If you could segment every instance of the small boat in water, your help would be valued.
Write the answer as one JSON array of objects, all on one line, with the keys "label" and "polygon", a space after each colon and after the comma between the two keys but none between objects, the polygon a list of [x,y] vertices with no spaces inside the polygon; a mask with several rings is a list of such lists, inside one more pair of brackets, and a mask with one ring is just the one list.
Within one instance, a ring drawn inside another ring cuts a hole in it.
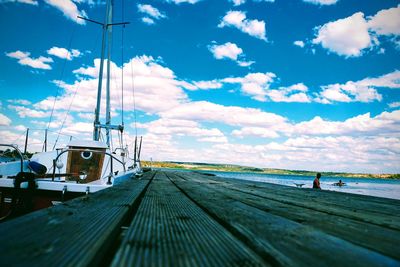
[{"label": "small boat in water", "polygon": [[[0,221],[40,209],[80,196],[108,188],[124,180],[142,175],[140,160],[141,140],[139,145],[136,136],[133,158],[129,158],[128,147],[118,147],[113,149],[111,145],[111,130],[118,130],[122,139],[123,125],[111,125],[110,111],[110,58],[108,54],[107,62],[106,123],[101,125],[99,117],[101,98],[104,57],[104,51],[108,41],[110,45],[111,31],[112,26],[125,24],[127,23],[112,23],[112,1],[107,1],[106,10],[106,18],[104,23],[95,22],[103,26],[103,38],[98,85],[97,103],[94,123],[93,140],[72,140],[64,147],[47,152],[36,153],[28,160],[16,145],[0,144],[0,149],[7,148],[8,151],[15,150],[11,153],[17,156],[17,160],[0,162]],[[102,128],[106,131],[106,142],[100,141],[100,134]]]}]

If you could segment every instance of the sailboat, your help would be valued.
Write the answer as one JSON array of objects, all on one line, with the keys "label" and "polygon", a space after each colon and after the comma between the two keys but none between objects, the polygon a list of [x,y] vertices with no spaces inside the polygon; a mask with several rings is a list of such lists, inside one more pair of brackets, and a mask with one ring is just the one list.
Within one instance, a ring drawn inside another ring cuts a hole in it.
[{"label": "sailboat", "polygon": [[[44,208],[80,196],[108,188],[124,180],[140,176],[142,172],[140,161],[141,139],[139,144],[136,136],[135,140],[134,157],[130,159],[127,147],[111,148],[111,131],[116,130],[123,134],[124,125],[111,125],[110,90],[110,45],[108,45],[106,91],[106,121],[103,125],[100,121],[100,111],[104,61],[105,63],[105,49],[110,40],[113,26],[127,24],[126,22],[118,23],[112,23],[113,1],[108,0],[106,6],[106,14],[104,23],[97,22],[89,19],[80,17],[82,19],[102,25],[103,33],[97,96],[93,134],[93,140],[72,140],[64,147],[51,151],[34,154],[31,159],[26,159],[17,146],[8,144],[0,144],[0,147],[6,147],[19,157],[18,161],[0,163],[0,220],[14,217],[25,213]],[[107,133],[105,142],[100,141],[100,135],[102,128]]]}]

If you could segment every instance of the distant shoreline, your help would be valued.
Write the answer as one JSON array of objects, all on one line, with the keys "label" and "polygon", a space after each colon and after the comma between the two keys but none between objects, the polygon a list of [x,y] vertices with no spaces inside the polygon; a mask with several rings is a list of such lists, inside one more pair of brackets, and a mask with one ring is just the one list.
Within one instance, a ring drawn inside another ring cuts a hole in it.
[{"label": "distant shoreline", "polygon": [[[143,167],[163,168],[170,169],[176,169],[198,171],[228,172],[251,173],[283,175],[308,176],[315,176],[316,172],[317,171],[294,170],[277,169],[269,168],[261,168],[241,166],[237,165],[221,164],[196,163],[184,162],[158,162],[142,161]],[[387,179],[400,179],[400,174],[370,174],[352,173],[330,172],[321,172],[322,176],[329,177],[336,177],[359,178],[364,178]]]}]

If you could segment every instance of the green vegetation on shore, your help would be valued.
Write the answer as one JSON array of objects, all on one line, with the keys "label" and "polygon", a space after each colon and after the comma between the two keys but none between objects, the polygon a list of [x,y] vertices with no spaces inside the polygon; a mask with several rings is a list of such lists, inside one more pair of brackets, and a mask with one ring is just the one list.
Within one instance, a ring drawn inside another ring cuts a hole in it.
[{"label": "green vegetation on shore", "polygon": [[[237,165],[221,164],[196,163],[180,162],[158,162],[142,161],[143,167],[161,168],[174,169],[181,169],[199,171],[210,171],[233,172],[237,172],[260,173],[266,174],[289,175],[310,176],[314,176],[317,171],[293,170],[278,169],[268,168],[261,168],[241,166]],[[353,173],[331,172],[321,172],[322,176],[338,177],[361,178],[368,178],[391,179],[400,179],[400,174],[369,174]]]}]

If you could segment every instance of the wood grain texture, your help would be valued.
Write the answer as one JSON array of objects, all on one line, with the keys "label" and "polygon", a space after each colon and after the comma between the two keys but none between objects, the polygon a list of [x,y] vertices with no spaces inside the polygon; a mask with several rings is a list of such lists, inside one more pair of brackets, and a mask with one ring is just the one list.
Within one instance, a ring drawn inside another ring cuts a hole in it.
[{"label": "wood grain texture", "polygon": [[160,174],[153,181],[146,193],[136,215],[131,224],[112,265],[113,266],[228,266],[268,266],[253,252],[204,212],[194,203],[189,199],[171,182],[164,175]]},{"label": "wood grain texture", "polygon": [[148,173],[142,180],[132,179],[108,189],[49,208],[32,213],[1,224],[0,229],[0,266],[92,266],[97,265],[105,258],[120,234],[120,228],[150,181],[152,174]]},{"label": "wood grain texture", "polygon": [[207,266],[400,266],[399,246],[400,240],[400,201],[359,195],[289,187],[263,183],[209,176],[191,172],[174,172],[159,171],[146,173],[142,179],[132,179],[97,193],[67,202],[62,205],[43,210],[0,224],[0,266]]},{"label": "wood grain texture", "polygon": [[[227,225],[226,228],[230,229],[243,239],[260,255],[266,255],[275,259],[283,266],[305,266],[309,265],[324,266],[399,266],[399,261],[375,251],[355,244],[325,231],[321,228],[311,224],[309,225],[300,223],[294,219],[294,215],[287,216],[291,211],[280,211],[271,212],[271,208],[261,203],[267,201],[259,197],[257,201],[253,196],[230,188],[235,185],[235,181],[229,180],[229,188],[224,183],[226,179],[214,179],[196,174],[183,174],[167,174],[175,184],[206,211]],[[393,232],[392,240],[388,241],[395,244],[399,237],[399,232]],[[369,240],[372,246],[377,240]],[[302,191],[297,191],[298,197]],[[237,186],[244,186],[240,182]],[[386,253],[393,254],[393,250]],[[286,190],[283,186],[280,190]],[[377,228],[378,234],[381,228]]]}]

